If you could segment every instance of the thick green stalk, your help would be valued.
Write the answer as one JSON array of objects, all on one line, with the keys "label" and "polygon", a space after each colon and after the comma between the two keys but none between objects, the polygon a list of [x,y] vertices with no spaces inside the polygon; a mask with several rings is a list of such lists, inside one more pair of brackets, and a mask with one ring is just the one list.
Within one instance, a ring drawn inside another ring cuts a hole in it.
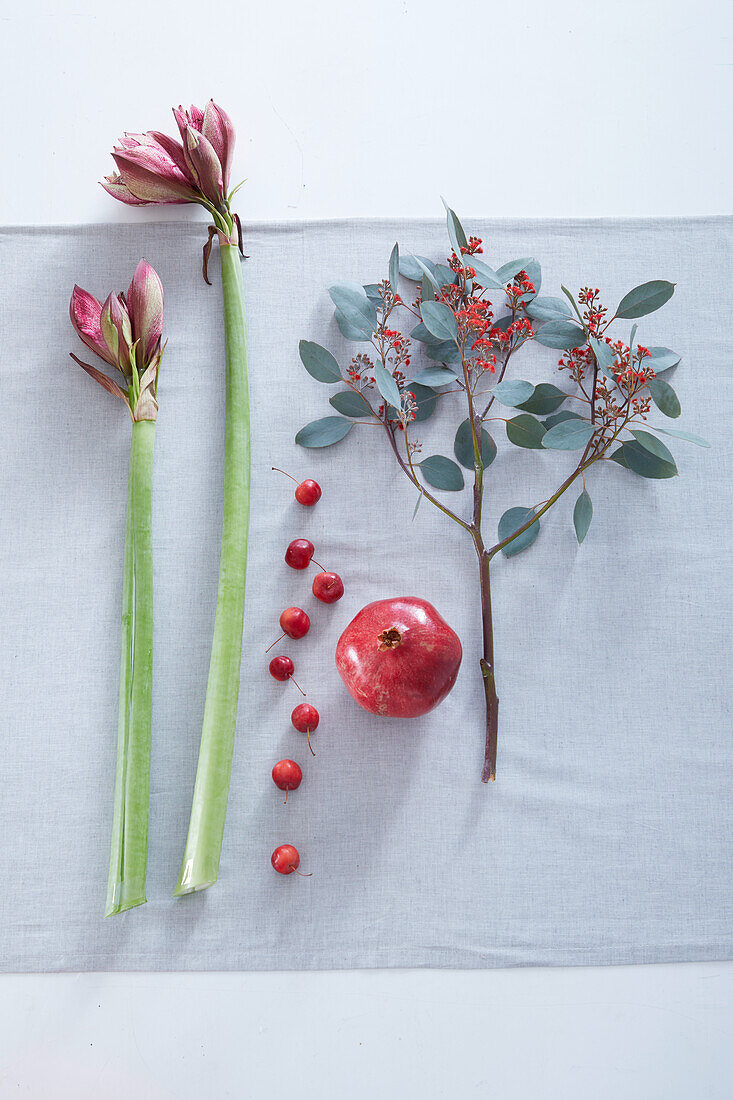
[{"label": "thick green stalk", "polygon": [[153,454],[156,425],[154,421],[133,422],[129,469],[122,612],[122,640],[117,761],[112,838],[105,916],[109,916],[146,903],[145,888],[148,834],[153,630],[153,586],[151,520]]},{"label": "thick green stalk", "polygon": [[197,771],[188,834],[179,877],[174,893],[178,896],[208,888],[217,881],[230,781],[239,691],[244,610],[250,485],[250,440],[246,329],[241,264],[236,245],[224,244],[220,247],[225,321],[226,375],[226,420],[223,527],[216,615]]}]

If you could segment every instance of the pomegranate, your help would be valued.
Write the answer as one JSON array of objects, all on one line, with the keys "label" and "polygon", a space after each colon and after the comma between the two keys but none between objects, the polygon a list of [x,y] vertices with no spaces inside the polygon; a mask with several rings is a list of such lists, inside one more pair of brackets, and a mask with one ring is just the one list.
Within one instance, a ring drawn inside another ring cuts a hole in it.
[{"label": "pomegranate", "polygon": [[462,657],[461,641],[431,603],[415,597],[399,597],[370,603],[360,611],[342,633],[336,648],[337,668],[348,690],[357,703],[367,711],[382,716],[412,718],[427,714],[446,697],[455,683]]}]

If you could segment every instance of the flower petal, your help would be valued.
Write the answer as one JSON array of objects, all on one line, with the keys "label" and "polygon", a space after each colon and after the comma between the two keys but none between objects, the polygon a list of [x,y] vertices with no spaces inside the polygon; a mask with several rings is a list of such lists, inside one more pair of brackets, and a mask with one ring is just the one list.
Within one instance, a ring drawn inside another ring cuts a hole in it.
[{"label": "flower petal", "polygon": [[139,341],[142,349],[145,365],[149,362],[162,336],[164,295],[161,280],[153,268],[145,259],[141,259],[136,269],[127,294],[127,304],[132,325],[133,340]]},{"label": "flower petal", "polygon": [[231,167],[236,137],[233,125],[229,117],[223,109],[210,100],[204,111],[201,131],[203,135],[211,144],[221,164],[224,192],[228,192]]},{"label": "flower petal", "polygon": [[222,166],[212,145],[199,131],[190,126],[186,129],[186,140],[185,147],[189,162],[195,175],[199,189],[213,205],[219,206],[224,197]]},{"label": "flower petal", "polygon": [[77,285],[73,289],[70,305],[70,316],[71,322],[78,336],[89,349],[110,365],[116,365],[116,361],[111,355],[102,334],[100,317],[101,318],[102,305],[94,296]]},{"label": "flower petal", "polygon": [[100,185],[114,198],[126,204],[136,206],[149,205],[148,201],[139,198],[132,194],[127,187],[118,173],[114,173],[100,181]]},{"label": "flower petal", "polygon": [[113,153],[113,157],[122,176],[122,180],[130,192],[137,198],[150,203],[168,203],[172,204],[198,201],[198,196],[189,183],[171,163],[171,172],[161,173],[150,159],[145,157],[142,151],[144,147],[140,146],[133,150]]}]

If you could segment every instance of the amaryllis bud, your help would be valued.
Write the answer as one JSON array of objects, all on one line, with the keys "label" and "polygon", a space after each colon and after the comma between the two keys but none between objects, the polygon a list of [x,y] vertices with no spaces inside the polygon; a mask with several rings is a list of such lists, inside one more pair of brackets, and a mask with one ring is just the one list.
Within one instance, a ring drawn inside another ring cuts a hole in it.
[{"label": "amaryllis bud", "polygon": [[140,199],[130,192],[119,173],[114,173],[109,176],[104,177],[100,182],[102,187],[113,197],[126,204],[140,206],[149,204],[148,200]]},{"label": "amaryllis bud", "polygon": [[199,131],[190,126],[186,130],[184,149],[186,153],[187,163],[195,178],[199,189],[211,204],[219,208],[224,199],[224,188],[222,167],[213,146]]},{"label": "amaryllis bud", "polygon": [[88,348],[110,365],[116,366],[116,360],[112,355],[108,348],[102,333],[101,324],[102,305],[100,301],[76,284],[72,293],[70,304],[70,317],[72,325],[80,338]]},{"label": "amaryllis bud", "polygon": [[236,137],[234,128],[229,117],[223,109],[210,100],[204,111],[201,129],[202,134],[211,144],[221,164],[224,192],[227,193],[229,189],[230,174]]},{"label": "amaryllis bud", "polygon": [[182,140],[185,145],[186,134],[186,130],[189,126],[201,133],[204,116],[204,112],[199,108],[193,105],[187,110],[180,106],[172,109]]},{"label": "amaryllis bud", "polygon": [[133,342],[132,329],[128,312],[116,294],[110,293],[102,308],[100,320],[102,334],[115,364],[127,378],[130,374],[130,352]]},{"label": "amaryllis bud", "polygon": [[127,294],[127,306],[131,323],[133,340],[139,343],[144,363],[149,363],[156,350],[162,334],[164,296],[160,278],[152,267],[146,260],[142,258],[136,269]]},{"label": "amaryllis bud", "polygon": [[157,144],[140,144],[133,147],[118,147],[112,154],[123,182],[129,191],[137,198],[146,202],[157,203],[178,203],[198,201],[199,197],[192,182],[161,146]]}]

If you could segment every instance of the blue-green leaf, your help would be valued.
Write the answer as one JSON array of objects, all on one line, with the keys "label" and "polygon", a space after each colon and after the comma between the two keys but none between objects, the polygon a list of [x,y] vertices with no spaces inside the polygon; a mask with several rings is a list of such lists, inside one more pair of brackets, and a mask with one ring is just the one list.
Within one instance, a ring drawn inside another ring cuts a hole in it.
[{"label": "blue-green leaf", "polygon": [[633,319],[647,315],[655,311],[665,304],[673,296],[675,284],[662,280],[653,280],[637,286],[625,295],[620,302],[616,312],[616,318]]},{"label": "blue-green leaf", "polygon": [[566,350],[583,346],[586,341],[585,331],[574,322],[563,320],[556,321],[549,321],[541,326],[537,331],[534,338],[536,342],[544,346],[560,350]]},{"label": "blue-green leaf", "polygon": [[427,274],[424,274],[422,279],[421,290],[421,295],[422,301],[429,301],[435,299],[435,284],[429,278]]},{"label": "blue-green leaf", "polygon": [[414,257],[417,264],[422,271],[423,277],[423,283],[426,278],[435,290],[439,292],[440,288],[435,272],[435,265],[428,261],[423,261],[423,259],[419,257]]},{"label": "blue-green leaf", "polygon": [[362,417],[369,416],[372,411],[371,407],[364,397],[360,394],[353,390],[347,389],[336,393],[329,399],[329,403],[343,416],[356,417]]},{"label": "blue-green leaf", "polygon": [[340,310],[336,309],[334,313],[335,318],[340,331],[344,338],[350,341],[361,342],[370,342],[370,336],[361,329],[356,327],[350,323]]},{"label": "blue-green leaf", "polygon": [[319,448],[329,446],[343,439],[353,427],[353,422],[340,416],[329,416],[310,423],[300,429],[295,438],[295,443],[308,448]]},{"label": "blue-green leaf", "polygon": [[476,257],[472,256],[470,259],[470,265],[476,272],[477,279],[484,288],[488,289],[498,289],[503,290],[505,285],[494,270]]},{"label": "blue-green leaf", "polygon": [[445,199],[442,198],[447,214],[447,219],[448,233],[452,248],[459,260],[463,260],[461,248],[467,246],[467,240],[466,235],[456,214],[448,205]]},{"label": "blue-green leaf", "polygon": [[411,281],[418,282],[422,280],[425,268],[427,268],[432,271],[434,266],[430,260],[424,257],[416,257],[412,255],[404,255],[400,254],[399,261],[399,270],[401,275]]},{"label": "blue-green leaf", "polygon": [[457,339],[457,325],[455,315],[447,304],[439,302],[422,302],[421,307],[421,316],[426,327],[439,341],[448,341]]},{"label": "blue-green leaf", "polygon": [[637,443],[654,456],[674,466],[674,459],[671,453],[665,445],[653,435],[644,430],[631,428],[630,431]]},{"label": "blue-green leaf", "polygon": [[623,443],[621,447],[611,457],[620,464],[625,466],[641,477],[655,479],[664,479],[676,476],[678,471],[671,455],[665,450],[669,457],[670,461],[653,453],[647,446],[643,446],[638,440],[634,439]]},{"label": "blue-green leaf", "polygon": [[426,345],[426,350],[427,358],[434,362],[444,364],[453,367],[460,367],[461,361],[460,350],[456,344],[450,340]]},{"label": "blue-green leaf", "polygon": [[688,432],[682,430],[654,428],[655,431],[677,438],[688,441],[705,448],[710,448],[711,444],[703,438]]},{"label": "blue-green leaf", "polygon": [[380,291],[379,284],[364,284],[364,290],[368,298],[377,306],[382,304],[383,300]]},{"label": "blue-green leaf", "polygon": [[589,343],[594,355],[599,368],[602,374],[609,378],[614,378],[617,372],[615,355],[609,344],[604,341],[600,341],[596,337],[591,335],[589,338]]},{"label": "blue-green leaf", "polygon": [[672,386],[664,380],[660,378],[648,378],[647,385],[653,401],[659,410],[666,416],[670,418],[678,418],[681,412],[681,408],[679,400]]},{"label": "blue-green leaf", "polygon": [[569,396],[551,383],[540,383],[534,389],[533,395],[519,406],[523,411],[542,416],[555,412]]},{"label": "blue-green leaf", "polygon": [[496,272],[497,277],[502,281],[502,286],[504,286],[523,270],[531,277],[529,273],[529,268],[533,265],[538,268],[537,261],[532,258],[524,258],[510,261],[498,268]]},{"label": "blue-green leaf", "polygon": [[572,311],[563,299],[552,297],[536,297],[526,305],[526,312],[532,319],[545,321],[556,320],[563,320],[572,317]]},{"label": "blue-green leaf", "polygon": [[[498,529],[498,535],[500,543],[509,537],[535,515],[534,510],[530,508],[515,507],[506,511],[499,520]],[[540,528],[540,521],[537,520],[524,532],[502,549],[502,553],[507,557],[514,556],[529,547],[537,539]]]},{"label": "blue-green leaf", "polygon": [[353,283],[333,284],[329,289],[329,294],[337,309],[351,327],[359,331],[366,337],[371,337],[377,326],[377,315],[375,305],[367,296],[363,286]]},{"label": "blue-green leaf", "polygon": [[436,264],[435,269],[435,276],[441,288],[445,286],[449,286],[455,283],[457,276],[449,267],[440,264]]},{"label": "blue-green leaf", "polygon": [[588,444],[595,431],[594,426],[582,420],[565,420],[549,429],[542,440],[542,446],[548,449],[567,450],[581,450]]},{"label": "blue-green leaf", "polygon": [[573,521],[578,543],[581,544],[586,536],[593,516],[593,508],[591,499],[585,488],[576,501],[573,514]]},{"label": "blue-green leaf", "polygon": [[412,375],[412,380],[421,384],[433,387],[436,386],[444,386],[456,382],[457,376],[453,371],[441,366],[428,366]]},{"label": "blue-green leaf", "polygon": [[544,426],[532,416],[525,412],[507,421],[506,430],[508,440],[517,446],[528,449],[541,449],[545,431]]},{"label": "blue-green leaf", "polygon": [[377,388],[386,402],[396,408],[399,408],[400,402],[400,392],[396,382],[390,372],[380,363],[376,362],[374,365],[374,375]]},{"label": "blue-green leaf", "polygon": [[556,425],[569,420],[584,420],[584,417],[579,413],[566,410],[561,411],[545,418],[543,424],[548,431]]},{"label": "blue-green leaf", "polygon": [[419,464],[424,478],[429,484],[438,489],[449,491],[458,491],[464,488],[464,479],[460,468],[453,460],[441,455],[433,455],[426,458]]},{"label": "blue-green leaf", "polygon": [[339,365],[334,357],[329,351],[318,344],[310,341],[300,340],[299,345],[299,352],[301,360],[305,368],[312,377],[321,382],[330,384],[342,381]]},{"label": "blue-green leaf", "polygon": [[437,396],[434,390],[427,386],[414,382],[410,382],[406,387],[409,391],[413,393],[417,407],[415,411],[415,422],[421,422],[430,418],[436,410],[437,404]]},{"label": "blue-green leaf", "polygon": [[[473,439],[469,418],[460,424],[455,436],[454,447],[455,456],[460,464],[469,469],[474,469],[474,456]],[[486,430],[482,428],[481,433],[481,451],[483,467],[487,468],[495,460],[497,449],[495,442]]]},{"label": "blue-green leaf", "polygon": [[410,334],[410,338],[426,344],[434,344],[440,342],[426,327],[421,321],[412,330]]},{"label": "blue-green leaf", "polygon": [[390,255],[389,268],[389,276],[390,286],[393,294],[397,294],[398,290],[399,262],[399,248],[396,242]]},{"label": "blue-green leaf", "polygon": [[649,361],[653,368],[657,374],[675,367],[680,362],[681,356],[670,349],[663,347],[648,347],[649,357]]},{"label": "blue-green leaf", "polygon": [[531,383],[521,380],[505,380],[495,385],[491,392],[498,402],[507,407],[516,407],[531,398],[534,392],[534,387]]}]

